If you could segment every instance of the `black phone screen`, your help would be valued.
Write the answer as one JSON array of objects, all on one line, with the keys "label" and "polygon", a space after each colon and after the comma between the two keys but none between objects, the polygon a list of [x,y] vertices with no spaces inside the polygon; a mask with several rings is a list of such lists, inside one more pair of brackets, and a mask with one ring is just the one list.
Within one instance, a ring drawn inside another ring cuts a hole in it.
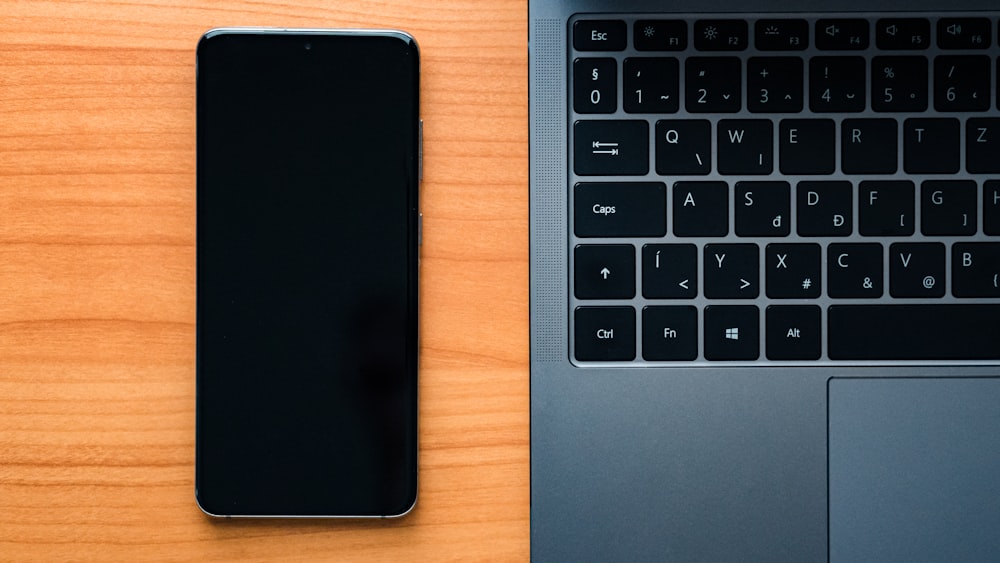
[{"label": "black phone screen", "polygon": [[418,92],[418,52],[413,38],[398,32],[214,30],[201,39],[197,57],[197,307],[196,496],[201,508],[212,515],[300,516],[384,516],[404,514],[415,503],[417,462]]}]

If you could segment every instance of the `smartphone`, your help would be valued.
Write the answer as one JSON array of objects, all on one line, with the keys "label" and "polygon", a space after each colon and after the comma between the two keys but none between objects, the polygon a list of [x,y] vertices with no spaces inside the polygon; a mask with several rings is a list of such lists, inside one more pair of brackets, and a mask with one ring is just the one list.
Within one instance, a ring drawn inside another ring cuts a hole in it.
[{"label": "smartphone", "polygon": [[414,506],[417,492],[417,402],[420,119],[418,48],[412,36],[396,31],[230,29],[215,29],[202,36],[197,49],[197,219],[196,500],[205,513],[220,516],[389,517],[403,515]]}]

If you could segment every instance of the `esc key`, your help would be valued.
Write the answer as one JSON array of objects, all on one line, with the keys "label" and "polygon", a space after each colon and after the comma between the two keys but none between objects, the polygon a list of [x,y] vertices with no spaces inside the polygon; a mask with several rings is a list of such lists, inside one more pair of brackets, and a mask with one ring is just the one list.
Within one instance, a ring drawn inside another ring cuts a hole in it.
[{"label": "esc key", "polygon": [[626,38],[627,28],[624,21],[616,20],[579,20],[574,23],[573,29],[574,40],[574,48],[578,51],[621,51],[625,49],[627,42]]}]

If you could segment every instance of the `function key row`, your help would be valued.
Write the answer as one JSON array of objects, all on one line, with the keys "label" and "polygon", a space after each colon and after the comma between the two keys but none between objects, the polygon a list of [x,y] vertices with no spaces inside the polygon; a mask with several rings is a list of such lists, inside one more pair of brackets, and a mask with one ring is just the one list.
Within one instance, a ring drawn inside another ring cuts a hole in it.
[{"label": "function key row", "polygon": [[[699,19],[692,24],[690,43],[699,51],[744,51],[750,47],[751,34],[749,21],[740,19]],[[882,50],[924,50],[931,46],[932,23],[928,18],[880,18],[874,24],[875,46]],[[989,18],[977,17],[937,18],[935,28],[938,48],[948,50],[982,50],[991,47],[993,26]],[[806,19],[757,19],[753,24],[752,38],[757,51],[802,51],[810,46],[810,26]],[[843,19],[819,19],[814,24],[815,46],[818,50],[840,51],[867,50],[870,44],[870,23],[867,19],[847,18]],[[688,22],[678,19],[637,20],[633,26],[634,48],[639,51],[683,51],[689,47]],[[628,42],[628,26],[623,20],[577,20],[573,27],[573,46],[578,51],[601,51],[614,52],[626,50]]]}]

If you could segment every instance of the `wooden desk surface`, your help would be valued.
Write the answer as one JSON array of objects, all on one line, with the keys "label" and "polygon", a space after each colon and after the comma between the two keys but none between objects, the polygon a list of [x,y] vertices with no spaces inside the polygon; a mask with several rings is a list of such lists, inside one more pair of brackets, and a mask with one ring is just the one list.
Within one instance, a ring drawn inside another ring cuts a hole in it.
[{"label": "wooden desk surface", "polygon": [[[187,2],[180,0],[124,0],[108,2],[0,1],[0,560],[265,558],[358,560],[527,559],[529,531],[527,71],[527,9],[524,0],[472,3],[456,0]],[[208,28],[232,25],[307,27],[394,27],[415,35],[422,53],[422,113],[425,123],[424,232],[421,275],[420,486],[417,509],[395,521],[215,521],[203,515],[194,502],[195,166],[195,45]]]}]

